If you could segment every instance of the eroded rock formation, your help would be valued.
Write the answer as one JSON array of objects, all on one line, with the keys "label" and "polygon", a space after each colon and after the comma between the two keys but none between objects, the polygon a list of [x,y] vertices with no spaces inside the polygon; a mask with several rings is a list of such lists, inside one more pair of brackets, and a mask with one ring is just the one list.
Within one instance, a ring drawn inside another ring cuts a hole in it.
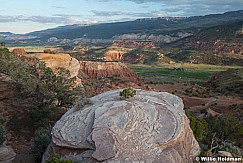
[{"label": "eroded rock formation", "polygon": [[113,44],[113,46],[115,46],[127,48],[142,48],[140,47],[147,48],[158,48],[159,46],[154,44],[152,41],[131,41],[126,40],[122,41],[115,41]]},{"label": "eroded rock formation", "polygon": [[55,54],[55,52],[50,49],[44,49],[43,51],[44,53]]},{"label": "eroded rock formation", "polygon": [[100,162],[107,163],[129,162],[163,163],[187,163],[201,152],[198,144],[194,137],[187,118],[183,109],[184,105],[182,99],[169,93],[162,92],[151,92],[136,89],[137,95],[127,100],[121,100],[119,96],[120,89],[93,96],[85,106],[78,104],[66,113],[63,116],[54,126],[52,132],[52,142],[47,149],[43,157],[42,162],[49,159],[55,154],[60,154],[62,158],[75,160],[76,162],[91,163],[96,163]]},{"label": "eroded rock formation", "polygon": [[140,81],[140,80],[137,74],[130,69],[124,64],[119,62],[98,62],[84,61],[80,61],[80,70],[79,75],[81,78],[86,75],[90,78],[96,79],[97,78],[104,78],[114,76],[118,76],[128,81],[136,82]]},{"label": "eroded rock formation", "polygon": [[80,65],[78,60],[72,57],[68,54],[56,54],[39,53],[35,54],[29,54],[28,57],[35,57],[42,61],[46,63],[46,66],[51,68],[54,72],[56,71],[58,67],[61,67],[66,69],[70,71],[71,78],[72,77],[76,77],[77,76],[79,71]]},{"label": "eroded rock formation", "polygon": [[14,48],[12,52],[15,54],[20,55],[27,55],[26,51],[22,48],[15,48],[15,50]]},{"label": "eroded rock formation", "polygon": [[201,50],[206,51],[212,51],[216,53],[223,53],[238,54],[243,55],[243,44],[241,43],[228,43],[224,41],[218,40],[214,41],[202,42],[190,42],[186,44],[185,44],[184,48],[187,49]]},{"label": "eroded rock formation", "polygon": [[104,60],[109,61],[121,61],[123,59],[123,55],[124,53],[119,51],[113,50],[109,51],[108,51],[105,53]]}]

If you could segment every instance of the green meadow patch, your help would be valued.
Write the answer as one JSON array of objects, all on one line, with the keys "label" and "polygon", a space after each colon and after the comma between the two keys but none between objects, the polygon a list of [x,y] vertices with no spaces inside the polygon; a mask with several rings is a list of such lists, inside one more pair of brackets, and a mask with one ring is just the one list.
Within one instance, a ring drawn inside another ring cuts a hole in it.
[{"label": "green meadow patch", "polygon": [[132,65],[128,65],[131,69],[137,73],[141,78],[145,80],[145,82],[154,83],[178,82],[185,83],[183,82],[195,83],[199,84],[207,82],[216,72],[221,71],[227,70],[229,68],[237,68],[235,67],[222,67],[211,65],[205,65],[199,64],[201,65],[189,64],[177,64],[169,65],[171,64],[157,65],[143,65],[139,64],[135,65],[136,64]]}]

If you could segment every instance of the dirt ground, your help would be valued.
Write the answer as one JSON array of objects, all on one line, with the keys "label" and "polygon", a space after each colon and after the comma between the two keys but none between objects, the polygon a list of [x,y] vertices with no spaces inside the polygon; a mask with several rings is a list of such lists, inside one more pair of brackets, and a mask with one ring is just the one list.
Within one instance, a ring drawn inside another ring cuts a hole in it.
[{"label": "dirt ground", "polygon": [[15,163],[35,163],[34,157],[32,155],[28,154],[17,154],[14,161],[12,162]]},{"label": "dirt ground", "polygon": [[[185,91],[191,87],[191,85],[189,85],[181,83],[177,83],[173,84],[149,84],[149,87],[156,91],[167,92],[172,93],[182,98],[186,109],[193,112],[200,112],[201,110],[210,108],[210,110],[214,111],[221,114],[226,114],[238,117],[239,116],[241,116],[242,109],[240,113],[239,109],[243,108],[243,99],[239,98],[240,97],[224,96],[219,96],[218,94],[214,94],[210,93],[211,94],[205,97],[207,98],[201,97],[200,96],[200,91],[198,91],[198,95],[199,97],[192,96],[187,94]],[[232,104],[233,106],[235,105],[236,107],[232,109]],[[203,96],[205,96],[205,92],[204,91]]]}]

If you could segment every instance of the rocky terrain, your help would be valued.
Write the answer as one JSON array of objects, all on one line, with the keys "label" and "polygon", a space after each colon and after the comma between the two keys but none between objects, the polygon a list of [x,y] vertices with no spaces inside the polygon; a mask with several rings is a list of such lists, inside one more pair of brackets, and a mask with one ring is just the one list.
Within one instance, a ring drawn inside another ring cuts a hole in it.
[{"label": "rocky terrain", "polygon": [[[202,50],[208,51],[212,51],[216,53],[225,53],[236,54],[243,55],[243,44],[241,43],[228,43],[224,41],[218,40],[216,41],[207,42],[203,42],[197,41],[199,42],[193,42],[185,44],[185,48],[187,49]],[[242,59],[242,56],[238,56],[241,57]]]},{"label": "rocky terrain", "polygon": [[112,45],[114,46],[128,48],[158,48],[160,47],[151,41],[129,41],[123,40],[125,41],[115,41]]},{"label": "rocky terrain", "polygon": [[137,96],[127,100],[122,100],[119,96],[120,89],[100,94],[91,98],[88,104],[84,106],[77,105],[67,112],[55,125],[52,130],[52,142],[44,154],[42,162],[49,159],[55,154],[59,154],[64,158],[72,159],[78,162],[134,162],[138,161],[147,162],[162,162],[181,163],[189,162],[200,153],[200,148],[192,133],[188,120],[183,109],[184,106],[182,100],[176,96],[167,93],[149,92],[141,90],[137,90]]},{"label": "rocky terrain", "polygon": [[42,61],[46,63],[46,66],[51,68],[54,72],[60,67],[69,70],[71,77],[75,77],[78,75],[79,67],[80,69],[79,61],[68,54],[59,53],[55,54],[54,53],[54,52],[49,49],[46,49],[45,48],[44,53],[40,53],[28,54],[26,52],[23,48],[16,48],[11,51],[15,54],[20,55],[31,58],[37,58]]},{"label": "rocky terrain", "polygon": [[27,55],[26,51],[22,48],[15,48],[15,50],[14,48],[12,52],[17,55]]},{"label": "rocky terrain", "polygon": [[69,70],[71,77],[76,77],[78,75],[79,67],[80,69],[79,61],[76,59],[72,57],[68,54],[63,54],[59,53],[59,54],[38,53],[36,54],[30,54],[26,56],[31,57],[35,57],[39,59],[40,60],[45,62],[47,67],[50,67],[54,72],[58,69],[57,68],[61,67],[66,69]]},{"label": "rocky terrain", "polygon": [[206,83],[204,85],[212,90],[228,95],[242,97],[243,91],[243,87],[242,83],[243,79],[243,69],[231,69],[233,70],[229,70],[221,72],[220,72],[215,75]]},{"label": "rocky terrain", "polygon": [[119,62],[98,62],[84,61],[80,61],[80,66],[79,77],[82,78],[85,76],[86,76],[93,79],[104,78],[115,76],[117,76],[123,80],[126,81],[137,82],[141,81],[140,80],[137,74],[130,69],[124,64]]},{"label": "rocky terrain", "polygon": [[193,35],[186,38],[180,40],[169,45],[169,46],[181,50],[178,52],[169,52],[167,56],[177,61],[197,63],[202,63],[222,65],[242,65],[243,55],[243,42],[242,31],[243,21],[238,21],[240,22],[228,23],[208,28],[203,29],[199,31]]},{"label": "rocky terrain", "polygon": [[107,51],[104,55],[104,60],[107,61],[122,61],[124,52],[119,51],[115,50],[110,50],[112,51]]},{"label": "rocky terrain", "polygon": [[47,41],[52,39],[54,44],[55,41],[61,40],[57,43],[67,43],[81,42],[85,40],[91,42],[90,40],[96,40],[98,39],[104,43],[108,41],[112,42],[114,40],[141,40],[152,41],[161,43],[172,42],[185,37],[193,34],[199,30],[203,28],[207,28],[215,26],[233,22],[242,21],[242,11],[234,11],[232,12],[228,12],[221,14],[215,14],[202,16],[186,17],[165,17],[151,18],[139,19],[132,21],[109,23],[104,23],[92,25],[79,25],[79,24],[64,26],[56,28],[33,32],[26,34],[28,36],[35,36],[39,40],[47,42]]},{"label": "rocky terrain", "polygon": [[8,146],[4,145],[0,145],[0,162],[6,163],[4,162],[9,162],[13,161],[16,155],[16,154],[12,148]]}]

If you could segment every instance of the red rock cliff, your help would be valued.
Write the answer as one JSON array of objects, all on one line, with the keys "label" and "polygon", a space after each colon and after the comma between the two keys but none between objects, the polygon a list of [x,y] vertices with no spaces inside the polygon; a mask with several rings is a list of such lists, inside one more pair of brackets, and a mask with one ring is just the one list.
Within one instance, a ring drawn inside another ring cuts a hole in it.
[{"label": "red rock cliff", "polygon": [[112,51],[107,51],[105,54],[104,60],[109,61],[121,61],[123,58],[123,54],[124,52],[117,51],[115,50],[110,50]]},{"label": "red rock cliff", "polygon": [[115,76],[118,76],[123,79],[129,81],[136,82],[140,81],[140,80],[137,74],[134,72],[124,64],[119,62],[98,62],[84,61],[80,61],[80,66],[79,77],[82,78],[83,78],[84,75],[86,75],[90,78],[103,78]]},{"label": "red rock cliff", "polygon": [[14,48],[12,52],[17,55],[27,55],[26,51],[22,48],[15,48],[15,50]]}]

